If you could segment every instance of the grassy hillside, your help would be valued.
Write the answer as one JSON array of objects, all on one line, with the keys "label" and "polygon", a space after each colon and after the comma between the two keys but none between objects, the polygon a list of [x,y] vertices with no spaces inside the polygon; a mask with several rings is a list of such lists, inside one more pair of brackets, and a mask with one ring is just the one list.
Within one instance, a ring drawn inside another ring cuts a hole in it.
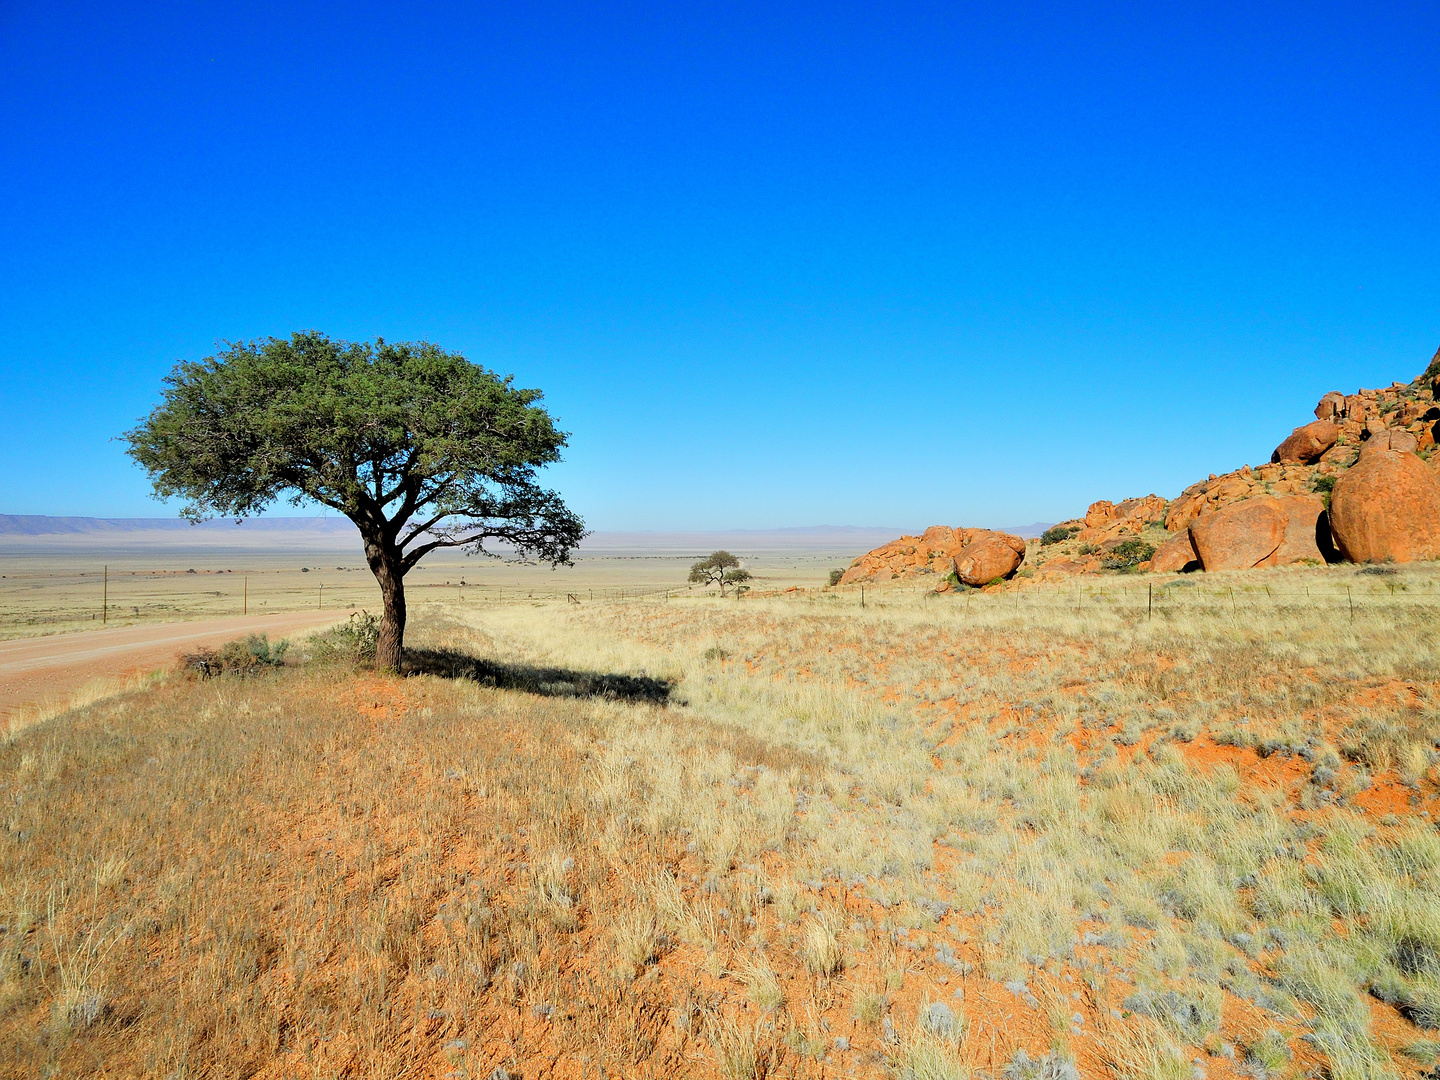
[{"label": "grassy hillside", "polygon": [[293,648],[288,666],[247,678],[178,676],[20,733],[0,753],[6,832],[0,844],[0,1068],[6,1075],[257,1076],[906,1076],[1085,1077],[1412,1076],[1434,1069],[1440,1014],[1440,839],[1436,765],[1440,731],[1440,573],[1422,564],[1387,575],[1297,568],[1160,588],[1152,610],[1145,584],[948,598],[874,589],[863,611],[852,597],[421,606],[412,642],[422,675],[388,680]]}]

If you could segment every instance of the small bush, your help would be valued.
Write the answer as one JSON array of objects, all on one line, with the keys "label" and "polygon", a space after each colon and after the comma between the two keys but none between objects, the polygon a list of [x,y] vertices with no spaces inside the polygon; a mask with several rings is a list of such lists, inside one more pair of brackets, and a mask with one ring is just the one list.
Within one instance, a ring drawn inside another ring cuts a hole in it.
[{"label": "small bush", "polygon": [[1131,1011],[1160,1021],[1164,1026],[1190,1043],[1199,1044],[1205,1036],[1218,1030],[1220,1018],[1221,996],[1217,988],[1197,986],[1182,991],[1171,989],[1159,994],[1139,990],[1125,999],[1124,1006]]},{"label": "small bush", "polygon": [[218,650],[202,648],[192,653],[182,655],[181,662],[183,668],[196,673],[202,678],[229,675],[245,676],[282,666],[289,646],[288,641],[282,640],[272,644],[263,633],[228,642]]},{"label": "small bush", "polygon": [[1287,1041],[1281,1033],[1271,1029],[1261,1038],[1247,1045],[1244,1052],[1245,1061],[1263,1075],[1281,1068],[1289,1061],[1291,1055]]},{"label": "small bush", "polygon": [[378,617],[363,610],[352,614],[346,624],[334,628],[316,639],[314,652],[318,659],[348,662],[362,665],[373,664],[376,656],[380,621]]},{"label": "small bush", "polygon": [[1105,569],[1118,570],[1129,570],[1152,557],[1156,547],[1138,538],[1131,538],[1122,542],[1110,551],[1109,555],[1102,564]]},{"label": "small bush", "polygon": [[833,587],[839,584],[845,572],[845,569],[833,569],[829,571],[828,580],[828,585]]},{"label": "small bush", "polygon": [[1312,491],[1320,496],[1323,504],[1328,511],[1332,494],[1337,478],[1333,476],[1317,476],[1312,483]]},{"label": "small bush", "polygon": [[1045,531],[1041,537],[1041,544],[1047,546],[1066,541],[1080,531],[1078,526],[1057,525]]}]

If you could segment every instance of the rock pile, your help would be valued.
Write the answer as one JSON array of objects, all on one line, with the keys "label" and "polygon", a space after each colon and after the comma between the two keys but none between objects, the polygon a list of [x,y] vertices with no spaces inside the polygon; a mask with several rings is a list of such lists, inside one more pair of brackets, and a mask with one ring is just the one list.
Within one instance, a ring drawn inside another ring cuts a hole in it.
[{"label": "rock pile", "polygon": [[932,525],[920,536],[903,536],[856,559],[841,577],[840,584],[913,578],[924,575],[938,575],[948,588],[946,580],[952,573],[963,584],[979,587],[1013,575],[1025,558],[1027,544],[1019,537],[990,530]]},{"label": "rock pile", "polygon": [[1358,562],[1440,559],[1440,355],[1439,350],[1423,375],[1413,381],[1348,395],[1335,391],[1325,394],[1315,408],[1315,420],[1298,427],[1276,447],[1269,464],[1211,476],[1186,488],[1173,502],[1153,494],[1116,503],[1104,500],[1091,504],[1084,516],[1053,527],[1039,543],[987,530],[934,526],[918,537],[904,536],[857,559],[841,578],[842,583],[935,575],[967,585],[982,585],[1013,576],[1047,578],[1119,568],[1161,571],[1240,569],[1345,560]]}]

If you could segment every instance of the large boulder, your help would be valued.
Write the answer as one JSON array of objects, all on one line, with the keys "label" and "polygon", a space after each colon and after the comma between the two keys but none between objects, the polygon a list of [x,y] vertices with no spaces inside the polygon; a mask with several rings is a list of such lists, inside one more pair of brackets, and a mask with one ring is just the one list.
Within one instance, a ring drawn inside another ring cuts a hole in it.
[{"label": "large boulder", "polygon": [[1373,450],[1367,445],[1358,462],[1337,480],[1331,497],[1330,526],[1341,555],[1352,562],[1410,561],[1440,558],[1440,479],[1416,456],[1377,445]]},{"label": "large boulder", "polygon": [[1289,565],[1297,563],[1333,561],[1337,556],[1330,538],[1328,517],[1322,499],[1313,495],[1295,495],[1276,500],[1286,518],[1286,526],[1280,545],[1267,561],[1265,565]]},{"label": "large boulder", "polygon": [[1412,454],[1418,450],[1419,444],[1415,435],[1403,429],[1382,427],[1376,430],[1362,443],[1360,454],[1362,460],[1366,455],[1381,451],[1391,451]]},{"label": "large boulder", "polygon": [[1199,566],[1199,557],[1188,529],[1179,533],[1159,546],[1150,560],[1150,569],[1154,572],[1176,572]]},{"label": "large boulder", "polygon": [[1092,529],[1102,527],[1117,517],[1116,509],[1113,503],[1108,500],[1099,500],[1089,506],[1084,518],[1086,527]]},{"label": "large boulder", "polygon": [[1004,578],[1013,574],[1025,558],[1025,541],[1019,537],[996,532],[984,532],[977,534],[955,559],[955,569],[961,583],[972,586],[982,586],[998,578]]},{"label": "large boulder", "polygon": [[1272,461],[1284,464],[1309,464],[1316,461],[1337,442],[1341,429],[1327,419],[1320,419],[1295,429],[1277,448],[1272,455]]},{"label": "large boulder", "polygon": [[1327,421],[1333,420],[1344,415],[1345,411],[1346,399],[1345,394],[1333,390],[1322,397],[1314,412],[1317,419]]},{"label": "large boulder", "polygon": [[1188,529],[1205,571],[1228,569],[1248,569],[1264,563],[1280,546],[1285,534],[1287,522],[1285,511],[1274,497],[1264,496],[1228,505],[1200,517]]}]

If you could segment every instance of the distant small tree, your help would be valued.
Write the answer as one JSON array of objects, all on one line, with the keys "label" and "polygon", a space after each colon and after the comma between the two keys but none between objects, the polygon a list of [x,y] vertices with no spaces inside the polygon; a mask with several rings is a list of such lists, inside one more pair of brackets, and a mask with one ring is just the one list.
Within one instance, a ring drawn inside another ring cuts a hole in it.
[{"label": "distant small tree", "polygon": [[720,595],[724,597],[726,585],[738,585],[751,579],[751,574],[740,566],[739,559],[727,551],[720,550],[712,553],[709,557],[693,564],[690,571],[688,581],[703,585],[718,584],[720,588]]},{"label": "distant small tree", "polygon": [[376,644],[377,667],[400,670],[406,617],[404,577],[429,551],[455,547],[488,555],[487,542],[503,542],[524,557],[565,565],[586,530],[560,497],[537,484],[536,470],[558,460],[567,440],[540,403],[541,395],[429,343],[347,343],[309,332],[231,345],[214,357],[179,364],[167,378],[162,401],[135,429],[125,433],[130,455],[151,475],[156,495],[187,500],[181,514],[195,522],[216,514],[239,519],[258,514],[278,499],[319,503],[346,515],[358,528],[367,561],[380,586],[383,609]]}]

